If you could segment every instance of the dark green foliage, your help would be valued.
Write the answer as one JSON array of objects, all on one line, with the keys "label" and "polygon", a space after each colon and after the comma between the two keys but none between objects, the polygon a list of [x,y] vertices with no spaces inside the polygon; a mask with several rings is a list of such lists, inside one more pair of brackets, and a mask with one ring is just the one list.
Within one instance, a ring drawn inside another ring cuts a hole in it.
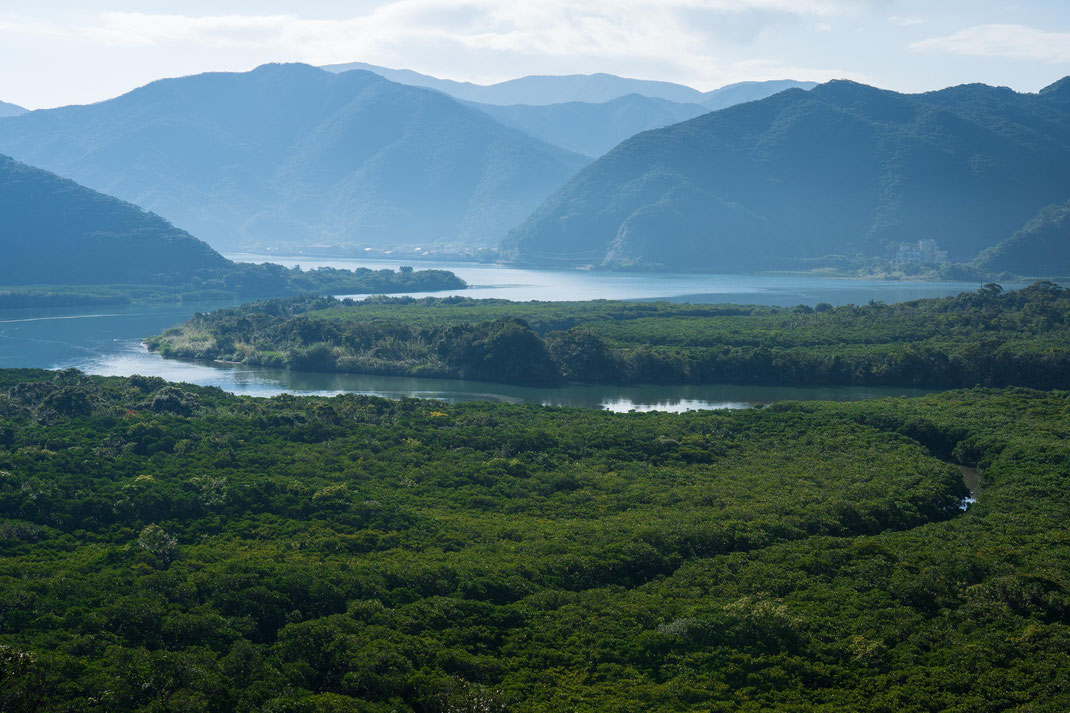
[{"label": "dark green foliage", "polygon": [[[729,305],[689,305],[598,301],[573,303],[512,303],[500,300],[384,298],[359,303],[300,299],[253,304],[202,315],[147,342],[164,356],[220,359],[309,370],[458,377],[520,383],[551,383],[562,380],[593,383],[719,383],[958,386],[1015,385],[1043,388],[1070,388],[1070,291],[1050,282],[1039,282],[1024,289],[1006,292],[990,283],[974,293],[904,303],[783,308]],[[500,342],[503,325],[511,321],[509,345]]]},{"label": "dark green foliage", "polygon": [[[952,392],[933,397],[844,404],[784,403],[758,411],[630,414],[479,403],[460,404],[361,397],[252,399],[150,378],[87,378],[76,372],[0,372],[0,588],[0,691],[5,711],[365,711],[370,712],[823,710],[828,711],[1065,710],[1070,702],[1070,543],[1064,526],[1070,516],[1070,394],[1011,389]],[[930,454],[981,466],[984,491],[965,512],[959,471]],[[84,394],[91,410],[65,415],[52,406],[73,388]]]},{"label": "dark green foliage", "polygon": [[[797,268],[822,255],[848,255],[892,259],[899,244],[929,237],[937,240],[955,262],[965,262],[1011,235],[1042,207],[1070,196],[1070,94],[1062,88],[1031,95],[983,85],[969,85],[910,96],[842,80],[826,83],[807,92],[795,89],[632,137],[578,173],[507,237],[502,253],[524,263],[554,266],[577,265],[705,271]],[[1047,270],[1027,274],[1053,276]]]},{"label": "dark green foliage", "polygon": [[1007,273],[1032,276],[1047,275],[1070,275],[1070,201],[1051,205],[1043,209],[1010,238],[982,252],[975,262],[978,268],[991,273]]}]

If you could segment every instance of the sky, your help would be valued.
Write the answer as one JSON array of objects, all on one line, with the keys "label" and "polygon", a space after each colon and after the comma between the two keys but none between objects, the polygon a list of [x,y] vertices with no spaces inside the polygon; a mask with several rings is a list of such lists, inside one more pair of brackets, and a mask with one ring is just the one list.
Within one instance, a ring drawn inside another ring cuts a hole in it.
[{"label": "sky", "polygon": [[1070,73],[1070,1],[1001,2],[953,0],[307,0],[300,2],[276,0],[0,0],[0,100],[39,109],[107,99],[157,79],[213,71],[245,71],[264,63],[290,61],[323,64],[359,61],[459,80],[488,83],[531,74],[607,73],[682,83],[706,91],[740,80],[788,79],[821,81],[842,77],[900,91],[917,92],[970,82],[1009,86],[1019,91],[1035,91]]}]

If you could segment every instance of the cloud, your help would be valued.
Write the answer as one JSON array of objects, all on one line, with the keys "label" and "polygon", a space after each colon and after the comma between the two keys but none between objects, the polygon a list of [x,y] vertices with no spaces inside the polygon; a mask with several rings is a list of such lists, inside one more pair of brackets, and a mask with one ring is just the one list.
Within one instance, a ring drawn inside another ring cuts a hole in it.
[{"label": "cloud", "polygon": [[888,22],[895,25],[903,27],[908,27],[926,23],[924,19],[917,17],[910,16],[906,17],[893,16],[888,18]]},{"label": "cloud", "polygon": [[960,55],[986,57],[995,57],[1044,62],[1053,64],[1070,63],[1070,33],[1051,32],[1014,24],[990,24],[970,27],[947,36],[926,39],[911,44],[908,48],[918,51],[943,52]]},{"label": "cloud", "polygon": [[[654,74],[712,86],[739,80],[779,78],[760,70],[762,62],[733,64],[722,57],[728,44],[741,42],[740,23],[756,29],[780,22],[824,23],[835,17],[855,15],[867,0],[587,0],[386,0],[345,18],[315,19],[296,14],[231,14],[203,16],[136,12],[108,12],[46,25],[37,22],[32,31],[64,35],[99,46],[137,51],[144,58],[150,50],[238,56],[255,63],[284,60],[326,64],[358,60],[410,68],[440,76],[478,81],[495,81],[530,72],[610,71],[648,77]],[[796,77],[820,79],[844,74],[838,70],[798,67]],[[27,22],[8,17],[10,27],[26,29]],[[737,71],[751,65],[751,72],[740,76]],[[0,37],[4,31],[4,17],[0,14]]]}]

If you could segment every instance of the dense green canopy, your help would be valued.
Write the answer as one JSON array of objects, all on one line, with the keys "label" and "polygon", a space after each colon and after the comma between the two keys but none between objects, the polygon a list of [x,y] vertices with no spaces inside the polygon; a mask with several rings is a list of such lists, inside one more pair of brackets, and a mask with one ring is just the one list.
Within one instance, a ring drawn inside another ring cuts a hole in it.
[{"label": "dense green canopy", "polygon": [[[922,399],[841,404],[791,403],[740,412],[625,414],[478,403],[461,404],[362,397],[252,399],[145,378],[91,379],[76,373],[5,371],[0,379],[0,706],[8,710],[73,711],[420,711],[929,711],[1066,710],[1070,703],[1070,538],[1070,394],[1017,389],[960,391]],[[950,458],[982,468],[981,500],[962,511],[965,488]]]},{"label": "dense green canopy", "polygon": [[204,314],[147,342],[165,356],[222,359],[308,370],[460,377],[516,383],[593,382],[917,385],[938,387],[1014,385],[1048,388],[1070,388],[1070,290],[1042,281],[1022,290],[1005,292],[996,284],[957,297],[888,304],[778,308],[732,305],[698,305],[601,301],[564,303],[516,303],[499,300],[385,298],[349,304],[327,299],[277,300]]}]

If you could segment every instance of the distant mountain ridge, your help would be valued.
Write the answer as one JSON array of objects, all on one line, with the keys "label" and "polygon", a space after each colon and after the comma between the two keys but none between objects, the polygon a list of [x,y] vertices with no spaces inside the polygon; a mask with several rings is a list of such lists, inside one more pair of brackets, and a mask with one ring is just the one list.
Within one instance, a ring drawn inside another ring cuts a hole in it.
[{"label": "distant mountain ridge", "polygon": [[931,236],[958,261],[968,260],[1011,235],[1041,208],[1070,196],[1070,82],[1064,79],[1038,94],[1018,94],[1009,89],[969,84],[919,95],[904,95],[842,80],[821,85],[808,92],[791,90],[632,137],[579,173],[510,234],[502,249],[512,259],[531,264],[707,270],[779,268],[831,253],[890,255],[898,243]]},{"label": "distant mountain ridge", "polygon": [[18,105],[2,101],[0,101],[0,118],[7,117],[18,116],[27,113],[28,110]]},{"label": "distant mountain ridge", "polygon": [[775,80],[764,82],[739,82],[706,93],[684,85],[670,82],[634,79],[605,73],[566,75],[531,75],[488,85],[442,79],[405,69],[393,69],[359,62],[323,66],[326,70],[338,73],[359,69],[379,74],[395,82],[434,89],[467,101],[500,106],[523,105],[541,106],[575,102],[602,103],[633,94],[685,104],[699,104],[710,110],[720,109],[733,104],[760,99],[788,88],[811,89],[816,83],[791,80]]},{"label": "distant mountain ridge", "polygon": [[335,74],[300,64],[263,66],[247,73],[214,73],[157,81],[107,102],[34,112],[0,121],[0,151],[152,210],[222,248],[279,241],[350,242],[371,245],[462,243],[466,245],[492,245],[588,160],[535,139],[441,93],[394,83],[366,71]]},{"label": "distant mountain ridge", "polygon": [[700,104],[685,104],[632,94],[600,103],[572,102],[547,105],[519,105],[503,106],[474,103],[469,104],[483,111],[502,123],[519,129],[541,140],[592,158],[602,155],[624,140],[643,131],[667,126],[707,113],[708,109]]}]

